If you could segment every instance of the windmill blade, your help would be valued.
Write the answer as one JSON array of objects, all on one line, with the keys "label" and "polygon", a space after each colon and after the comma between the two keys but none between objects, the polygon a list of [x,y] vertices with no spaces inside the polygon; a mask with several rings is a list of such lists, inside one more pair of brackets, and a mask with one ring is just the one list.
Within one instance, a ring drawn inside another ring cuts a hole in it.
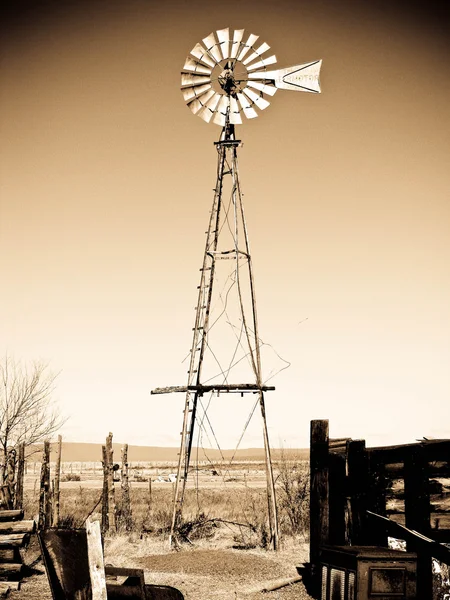
[{"label": "windmill blade", "polygon": [[241,42],[241,48],[242,48],[238,56],[237,57],[238,60],[242,61],[244,57],[259,37],[251,33],[246,43],[245,44]]},{"label": "windmill blade", "polygon": [[226,115],[228,110],[229,104],[229,97],[225,95],[221,95],[219,102],[217,106],[213,120],[214,123],[224,126],[226,121]]},{"label": "windmill blade", "polygon": [[277,89],[277,88],[272,85],[268,84],[264,84],[259,82],[253,81],[248,81],[247,84],[248,87],[259,90],[265,94],[272,96],[276,93]]},{"label": "windmill blade", "polygon": [[190,51],[190,55],[191,54],[199,60],[211,67],[215,67],[216,63],[208,54],[204,47],[199,43],[197,43],[195,47]]},{"label": "windmill blade", "polygon": [[216,108],[216,111],[221,113],[225,116],[230,103],[229,101],[229,97],[226,95],[221,95],[219,102]]},{"label": "windmill blade", "polygon": [[242,119],[239,113],[231,113],[230,111],[230,123],[235,125],[238,124],[242,124]]},{"label": "windmill blade", "polygon": [[230,54],[229,53],[230,43],[229,28],[224,29],[216,31],[217,37],[219,41],[221,54],[224,60],[229,58]]},{"label": "windmill blade", "polygon": [[241,106],[245,116],[249,119],[255,118],[259,115],[251,105],[247,98],[241,93],[238,93],[237,95],[239,103]]},{"label": "windmill blade", "polygon": [[209,123],[215,113],[216,108],[220,100],[221,95],[214,91],[210,99],[205,102],[205,106],[197,113],[205,122]]},{"label": "windmill blade", "polygon": [[198,112],[203,106],[199,100],[197,99],[199,98],[194,98],[194,99],[187,103],[187,105],[189,108],[193,113],[193,114],[197,114]]},{"label": "windmill blade", "polygon": [[211,77],[204,75],[198,75],[191,73],[182,73],[181,84],[181,88],[183,89],[187,87],[193,87],[202,85],[211,82]]},{"label": "windmill blade", "polygon": [[282,89],[320,93],[320,83],[319,78],[322,61],[318,60],[313,62],[294,66],[273,71],[249,73],[248,77],[252,79],[269,80],[273,81],[276,87]]},{"label": "windmill blade", "polygon": [[208,123],[210,123],[211,120],[214,113],[209,109],[207,107],[203,107],[197,114],[201,119]]},{"label": "windmill blade", "polygon": [[271,102],[269,102],[251,90],[247,88],[243,90],[243,94],[251,100],[259,109],[263,110],[269,106]]},{"label": "windmill blade", "polygon": [[214,91],[214,95],[205,103],[206,107],[210,109],[211,111],[215,111],[220,100],[222,96],[218,93]]},{"label": "windmill blade", "polygon": [[231,45],[230,56],[230,58],[236,58],[239,49],[240,43],[243,37],[245,29],[240,29],[242,30],[235,30],[233,36],[233,41]]},{"label": "windmill blade", "polygon": [[206,47],[210,56],[219,64],[222,58],[218,45],[219,46],[216,40],[213,32],[202,40]]},{"label": "windmill blade", "polygon": [[201,96],[197,96],[192,100],[187,103],[188,106],[193,113],[196,114],[206,105],[207,101],[211,99],[216,93],[211,89],[202,94]]},{"label": "windmill blade", "polygon": [[214,115],[213,122],[223,127],[226,123],[226,117],[220,112],[216,112]]},{"label": "windmill blade", "polygon": [[190,87],[182,90],[183,96],[185,101],[188,102],[195,98],[195,97],[199,97],[210,89],[211,89],[211,85],[210,84],[206,84],[202,86],[192,87]]},{"label": "windmill blade", "polygon": [[237,100],[233,97],[231,95],[230,100],[230,122],[233,124],[242,124],[242,119],[240,115],[240,111],[239,106]]},{"label": "windmill blade", "polygon": [[203,74],[210,74],[212,73],[212,69],[203,65],[197,60],[194,59],[190,57],[188,57],[185,62],[183,69],[187,71],[190,71]]},{"label": "windmill blade", "polygon": [[270,46],[265,42],[249,56],[243,61],[243,64],[246,65],[250,63],[257,58],[262,56],[266,51],[270,49]]},{"label": "windmill blade", "polygon": [[261,60],[254,64],[250,66],[247,66],[247,70],[249,73],[253,71],[258,68],[264,68],[270,64],[274,64],[278,61],[277,60],[275,55],[273,55]]}]

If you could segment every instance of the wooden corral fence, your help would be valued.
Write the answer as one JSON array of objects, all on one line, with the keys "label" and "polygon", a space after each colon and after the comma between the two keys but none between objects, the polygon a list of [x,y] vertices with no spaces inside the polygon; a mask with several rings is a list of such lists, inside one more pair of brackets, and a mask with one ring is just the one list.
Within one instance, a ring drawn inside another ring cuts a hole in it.
[{"label": "wooden corral fence", "polygon": [[[311,466],[310,527],[310,560],[313,576],[319,572],[320,548],[326,545],[387,546],[389,536],[406,539],[408,550],[418,552],[418,598],[431,598],[431,558],[438,552],[440,561],[450,556],[450,551],[438,544],[433,547],[433,542],[450,543],[450,490],[446,491],[439,479],[450,478],[450,440],[422,440],[416,443],[404,445],[367,448],[364,440],[353,440],[349,438],[329,439],[329,425],[327,420],[311,421],[310,462]],[[428,544],[423,540],[423,536],[430,538]],[[379,519],[388,516],[389,520]]]}]

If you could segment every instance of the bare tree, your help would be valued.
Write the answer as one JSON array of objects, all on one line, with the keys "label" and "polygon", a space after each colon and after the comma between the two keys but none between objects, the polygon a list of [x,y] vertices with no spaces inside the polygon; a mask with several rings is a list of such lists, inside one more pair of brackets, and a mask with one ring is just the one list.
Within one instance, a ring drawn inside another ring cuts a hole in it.
[{"label": "bare tree", "polygon": [[47,364],[42,362],[35,362],[28,367],[6,355],[0,363],[0,449],[3,454],[3,464],[5,464],[9,452],[20,444],[28,446],[48,438],[61,427],[64,422],[53,402],[52,396],[57,375],[50,371]]}]

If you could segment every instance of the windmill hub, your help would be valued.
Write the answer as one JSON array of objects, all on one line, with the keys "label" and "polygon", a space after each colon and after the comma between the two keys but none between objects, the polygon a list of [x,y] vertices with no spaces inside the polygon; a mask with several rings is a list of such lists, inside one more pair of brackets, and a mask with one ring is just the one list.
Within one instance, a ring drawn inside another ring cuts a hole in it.
[{"label": "windmill hub", "polygon": [[225,68],[220,75],[218,79],[219,84],[226,94],[231,95],[235,94],[237,90],[237,83],[235,79],[233,70],[230,68]]}]

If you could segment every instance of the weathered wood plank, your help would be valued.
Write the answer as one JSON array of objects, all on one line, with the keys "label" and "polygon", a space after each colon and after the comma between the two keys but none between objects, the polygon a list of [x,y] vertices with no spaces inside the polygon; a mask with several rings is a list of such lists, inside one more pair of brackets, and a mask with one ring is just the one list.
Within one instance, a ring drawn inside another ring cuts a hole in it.
[{"label": "weathered wood plank", "polygon": [[259,391],[275,391],[275,386],[259,386],[256,384],[221,384],[219,385],[202,385],[180,386],[172,386],[157,388],[151,391],[151,394],[163,394],[177,392],[185,392],[189,391],[198,392],[199,395],[213,391],[222,392],[245,392],[250,391],[254,392]]},{"label": "weathered wood plank", "polygon": [[430,526],[430,496],[429,489],[428,464],[425,458],[423,448],[419,447],[415,447],[409,448],[405,457],[404,470],[404,490],[405,512],[405,526],[429,536]]},{"label": "weathered wood plank", "polygon": [[346,460],[345,454],[332,453],[330,450],[329,457],[329,538],[328,543],[332,545],[344,545],[348,542],[346,534]]},{"label": "weathered wood plank", "polygon": [[122,523],[127,531],[131,530],[132,524],[132,520],[130,494],[128,468],[128,444],[125,444],[122,449],[122,457],[121,480],[121,488],[122,492],[121,497],[121,517]]},{"label": "weathered wood plank", "polygon": [[102,547],[100,525],[98,521],[92,521],[89,517],[86,521],[86,526],[88,553],[88,560],[92,591],[92,600],[107,600],[106,580]]},{"label": "weathered wood plank", "polygon": [[20,509],[15,509],[17,510],[1,510],[0,513],[0,522],[7,521],[17,521],[23,519],[24,515],[24,511]]},{"label": "weathered wood plank", "polygon": [[367,451],[370,455],[374,455],[380,463],[388,464],[403,463],[406,455],[412,447],[420,447],[424,449],[424,456],[428,462],[435,461],[447,461],[450,454],[450,440],[428,440],[417,443],[411,444],[377,447],[368,448]]},{"label": "weathered wood plank", "polygon": [[[367,454],[368,474],[367,500],[366,505],[369,510],[377,514],[382,515],[386,515],[386,482],[385,466],[377,454]],[[378,527],[375,522],[370,521],[366,530],[367,537],[365,543],[369,545],[376,545],[384,547],[387,545],[387,537],[383,528]]]},{"label": "weathered wood plank", "polygon": [[106,440],[106,449],[108,469],[107,473],[108,493],[108,517],[109,529],[115,531],[116,529],[116,506],[115,499],[114,476],[114,472],[113,468],[114,464],[113,459],[113,447],[112,442],[113,434],[110,432]]},{"label": "weathered wood plank", "polygon": [[53,483],[53,495],[52,526],[57,527],[59,522],[60,514],[60,485],[61,463],[62,441],[62,436],[58,434],[58,439],[56,447],[56,456],[55,473]]},{"label": "weathered wood plank", "polygon": [[349,513],[349,542],[353,545],[364,545],[365,541],[367,497],[367,460],[364,440],[351,440],[348,444],[347,462],[348,476]]},{"label": "weathered wood plank", "polygon": [[5,534],[1,531],[0,538],[0,548],[19,548],[27,545],[30,538],[30,534],[28,533]]},{"label": "weathered wood plank", "polygon": [[22,564],[18,563],[0,563],[0,578],[7,577],[11,577],[15,578],[19,577],[22,570]]},{"label": "weathered wood plank", "polygon": [[310,441],[310,561],[312,565],[318,566],[320,558],[320,547],[329,543],[329,482],[328,453],[329,427],[328,420],[311,420]]},{"label": "weathered wood plank", "polygon": [[39,513],[38,526],[39,530],[44,529],[49,526],[50,494],[50,441],[44,441],[41,469],[40,485],[39,508]]},{"label": "weathered wood plank", "polygon": [[102,504],[102,509],[101,513],[102,517],[101,524],[101,529],[103,533],[107,532],[109,527],[108,518],[108,511],[109,513],[108,504],[108,457],[106,447],[106,445],[102,445],[102,455],[103,477]]},{"label": "weathered wood plank", "polygon": [[405,540],[410,543],[411,548],[415,548],[421,552],[425,553],[429,556],[431,556],[444,563],[450,565],[450,549],[430,538],[397,523],[386,517],[367,511],[368,517],[376,522],[379,527],[384,527],[390,536]]},{"label": "weathered wood plank", "polygon": [[8,588],[12,591],[16,591],[20,590],[21,585],[21,581],[9,581],[5,582],[0,582],[1,587],[0,589],[4,589]]},{"label": "weathered wood plank", "polygon": [[14,508],[20,510],[23,506],[24,482],[25,460],[25,444],[21,443],[18,448],[17,470],[15,491],[14,498]]},{"label": "weathered wood plank", "polygon": [[3,535],[8,533],[25,534],[29,534],[34,533],[36,528],[36,524],[34,520],[21,520],[23,521],[11,522],[0,522],[0,534],[3,538]]},{"label": "weathered wood plank", "polygon": [[12,548],[0,548],[0,563],[9,562],[14,562],[16,554],[14,549]]}]

